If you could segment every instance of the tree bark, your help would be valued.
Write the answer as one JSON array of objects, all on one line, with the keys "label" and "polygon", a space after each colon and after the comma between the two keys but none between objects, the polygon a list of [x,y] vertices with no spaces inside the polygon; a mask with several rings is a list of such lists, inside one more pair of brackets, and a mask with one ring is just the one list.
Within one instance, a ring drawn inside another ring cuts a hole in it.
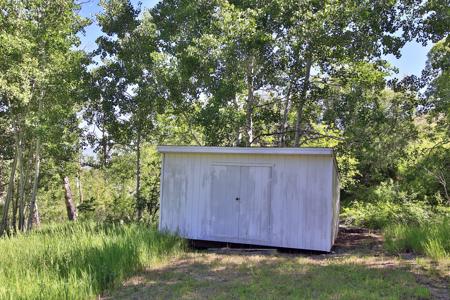
[{"label": "tree bark", "polygon": [[17,231],[17,216],[19,200],[19,196],[17,191],[19,191],[19,183],[20,182],[16,181],[16,187],[14,191],[13,192],[12,209],[11,222],[11,226],[15,234]]},{"label": "tree bark", "polygon": [[[18,165],[19,177],[16,195],[16,199],[13,205],[12,225],[16,233],[17,227],[21,230],[21,213],[23,206],[23,199],[25,182],[24,171],[24,153],[23,155],[24,146],[23,133],[19,131],[18,138],[19,142],[18,147]],[[18,220],[17,219],[17,213],[19,213]],[[17,224],[17,220],[18,222],[20,224]]]},{"label": "tree bark", "polygon": [[32,224],[35,224],[36,227],[39,227],[41,223],[37,200],[36,200],[34,204],[34,206],[32,218]]},{"label": "tree bark", "polygon": [[104,125],[103,123],[102,130],[102,141],[101,139],[103,155],[102,156],[103,167],[107,167],[106,166],[108,160],[108,156],[107,153],[108,149],[106,133],[106,130]]},{"label": "tree bark", "polygon": [[[33,184],[31,197],[29,209],[29,215],[27,229],[31,230],[33,226],[33,219],[39,220],[39,217],[35,218],[35,210],[37,213],[37,208],[36,201],[38,185],[39,181],[40,169],[40,138],[38,137],[36,141],[35,163],[35,171]],[[36,225],[38,225],[37,222]]]},{"label": "tree bark", "polygon": [[142,217],[143,205],[140,192],[141,170],[140,158],[141,152],[141,132],[139,128],[137,132],[136,151],[136,192],[135,194],[136,198],[137,218],[138,222]]},{"label": "tree bark", "polygon": [[76,184],[77,186],[79,199],[79,203],[83,203],[84,201],[83,191],[82,184],[82,177],[81,179],[82,174],[81,163],[81,159],[80,159],[78,168],[78,172],[76,180],[77,180]]},{"label": "tree bark", "polygon": [[3,190],[4,192],[3,187],[3,158],[4,157],[0,156],[0,200],[2,199],[3,195]]},{"label": "tree bark", "polygon": [[292,86],[290,81],[288,84],[288,92],[287,90],[285,105],[280,105],[280,108],[284,110],[283,111],[281,122],[280,122],[278,130],[279,134],[279,138],[278,143],[279,147],[285,147],[286,133],[288,126],[288,117],[290,109],[291,88]]},{"label": "tree bark", "polygon": [[246,117],[246,139],[245,143],[247,147],[252,145],[254,135],[253,128],[253,120],[254,98],[254,58],[255,57],[251,56],[247,65],[247,94]]},{"label": "tree bark", "polygon": [[7,193],[5,200],[5,202],[3,208],[2,221],[0,225],[0,236],[2,236],[5,232],[5,231],[9,234],[8,214],[9,210],[9,206],[12,200],[13,196],[14,187],[15,181],[15,174],[17,166],[19,151],[19,143],[17,135],[16,136],[16,155],[11,165],[11,169]]},{"label": "tree bark", "polygon": [[[238,125],[235,129],[236,130],[235,135],[235,140],[233,144],[233,146],[237,147],[237,146],[241,145],[242,137],[241,128],[242,127]],[[239,106],[237,96],[235,93],[232,99],[233,99],[234,110],[235,108],[237,112],[239,110]]]},{"label": "tree bark", "polygon": [[19,230],[24,231],[25,229],[25,187],[28,176],[28,172],[24,171],[24,167],[22,163],[22,167],[20,170],[20,174],[19,195],[19,218],[18,223]]},{"label": "tree bark", "polygon": [[74,204],[72,192],[70,186],[70,182],[68,176],[65,176],[63,180],[64,184],[65,196],[65,202],[69,221],[75,221],[77,218],[77,213],[76,208]]},{"label": "tree bark", "polygon": [[299,148],[300,144],[300,140],[302,133],[301,122],[302,124],[303,112],[304,104],[306,103],[306,99],[307,93],[309,87],[310,73],[311,69],[312,61],[311,57],[308,57],[306,63],[306,67],[304,80],[303,85],[301,92],[301,93],[297,107],[297,111],[295,129],[295,139],[294,146]]},{"label": "tree bark", "polygon": [[18,200],[18,226],[19,230],[24,230],[24,193],[26,177],[24,170],[23,144],[23,141],[21,137],[20,141],[19,152],[20,152],[19,157],[19,172],[20,176],[19,179]]}]

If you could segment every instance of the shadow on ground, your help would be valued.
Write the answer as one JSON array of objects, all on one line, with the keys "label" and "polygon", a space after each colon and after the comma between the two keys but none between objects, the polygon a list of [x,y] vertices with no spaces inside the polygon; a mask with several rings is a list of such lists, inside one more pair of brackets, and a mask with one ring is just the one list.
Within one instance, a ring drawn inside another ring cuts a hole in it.
[{"label": "shadow on ground", "polygon": [[448,286],[448,279],[425,282],[422,275],[418,274],[410,264],[406,264],[399,258],[384,255],[382,251],[382,238],[378,233],[361,229],[341,228],[340,234],[332,253],[326,254],[297,253],[293,254],[267,250],[259,251],[228,249],[216,249],[212,251],[189,252],[164,264],[150,268],[124,282],[123,286],[105,296],[105,298],[140,299],[269,299],[449,299]]}]

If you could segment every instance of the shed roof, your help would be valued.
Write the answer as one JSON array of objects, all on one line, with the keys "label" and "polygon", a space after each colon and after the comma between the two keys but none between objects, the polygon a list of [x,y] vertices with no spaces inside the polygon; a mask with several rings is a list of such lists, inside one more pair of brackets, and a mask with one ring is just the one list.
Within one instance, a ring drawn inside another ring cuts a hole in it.
[{"label": "shed roof", "polygon": [[318,155],[333,156],[333,148],[281,148],[269,147],[265,148],[257,147],[214,147],[192,146],[158,146],[157,148],[158,152],[163,153],[188,153],[231,154],[255,154],[278,155]]}]

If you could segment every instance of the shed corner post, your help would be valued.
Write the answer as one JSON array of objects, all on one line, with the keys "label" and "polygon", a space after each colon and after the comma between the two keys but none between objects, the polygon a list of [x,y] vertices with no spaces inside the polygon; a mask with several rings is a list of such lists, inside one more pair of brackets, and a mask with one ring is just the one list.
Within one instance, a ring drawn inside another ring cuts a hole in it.
[{"label": "shed corner post", "polygon": [[162,154],[161,162],[160,181],[160,187],[159,206],[159,219],[158,230],[161,231],[162,229],[162,212],[163,208],[162,204],[163,194],[164,174],[165,157],[165,153],[163,151]]}]

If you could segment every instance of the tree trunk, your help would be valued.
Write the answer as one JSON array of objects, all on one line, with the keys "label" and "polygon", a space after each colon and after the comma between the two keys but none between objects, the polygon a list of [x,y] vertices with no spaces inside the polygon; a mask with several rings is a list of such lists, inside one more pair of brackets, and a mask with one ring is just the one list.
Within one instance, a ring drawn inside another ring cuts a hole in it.
[{"label": "tree trunk", "polygon": [[81,164],[81,160],[80,160],[78,168],[78,172],[76,180],[76,184],[78,191],[79,198],[79,202],[80,204],[84,202],[84,199],[82,185],[82,179],[81,177],[82,173]]},{"label": "tree trunk", "polygon": [[309,57],[306,62],[306,67],[304,80],[302,89],[297,108],[296,122],[295,127],[295,138],[294,147],[299,147],[300,145],[300,140],[302,133],[301,123],[302,123],[304,104],[305,106],[307,93],[309,86],[310,74],[312,62],[312,59]]},{"label": "tree trunk", "polygon": [[108,150],[107,143],[106,131],[105,126],[102,126],[102,141],[101,139],[103,155],[102,156],[103,167],[107,167],[106,166],[108,158],[107,153]]},{"label": "tree trunk", "polygon": [[36,224],[34,225],[38,228],[40,225],[41,224],[39,211],[38,206],[37,199],[34,204],[34,206],[32,218],[32,224]]},{"label": "tree trunk", "polygon": [[247,94],[246,117],[246,140],[245,142],[246,146],[251,146],[254,137],[253,126],[253,120],[254,98],[254,57],[252,56],[249,61],[247,65]]},{"label": "tree trunk", "polygon": [[25,229],[25,187],[27,179],[27,172],[24,171],[24,168],[23,163],[20,170],[20,174],[19,195],[19,208],[18,214],[19,212],[19,217],[18,224],[19,230],[24,231]]},{"label": "tree trunk", "polygon": [[19,173],[20,177],[19,178],[18,199],[18,226],[19,230],[24,230],[24,192],[26,177],[24,170],[23,144],[23,141],[21,137],[20,139],[19,154]]},{"label": "tree trunk", "polygon": [[0,202],[3,196],[3,190],[4,192],[3,185],[3,158],[4,157],[0,156]]},{"label": "tree trunk", "polygon": [[[37,208],[36,201],[38,185],[39,181],[40,169],[40,138],[38,137],[36,141],[35,163],[35,171],[33,184],[30,203],[29,210],[28,226],[27,227],[28,230],[31,230],[33,225],[33,219],[39,220],[39,217],[35,218],[35,210],[37,214]],[[38,225],[37,222],[36,225]]]},{"label": "tree trunk", "polygon": [[[18,137],[19,141],[18,154],[18,165],[19,177],[16,196],[16,200],[13,206],[13,211],[12,226],[16,232],[17,224],[20,231],[22,229],[21,224],[24,223],[20,221],[24,218],[22,218],[24,202],[23,196],[24,196],[25,177],[24,172],[24,153],[23,155],[24,145],[23,134],[19,132]],[[19,212],[18,220],[17,219],[17,215]],[[17,222],[18,221],[18,225]]]},{"label": "tree trunk", "polygon": [[17,216],[19,199],[19,195],[17,191],[19,191],[19,183],[20,182],[16,181],[16,187],[14,191],[13,191],[12,210],[11,222],[11,226],[15,234],[17,231]]},{"label": "tree trunk", "polygon": [[141,148],[141,132],[139,128],[137,132],[136,151],[136,194],[135,192],[136,198],[137,218],[138,222],[142,217],[143,205],[140,193],[141,170],[140,162]]},{"label": "tree trunk", "polygon": [[288,126],[288,117],[290,109],[291,87],[291,82],[289,82],[288,85],[288,90],[286,95],[286,99],[284,107],[281,103],[280,107],[280,111],[282,109],[283,111],[282,118],[278,128],[278,135],[279,133],[278,139],[279,137],[278,143],[279,147],[285,147],[286,133]]},{"label": "tree trunk", "polygon": [[65,202],[69,221],[75,221],[77,218],[77,213],[76,208],[74,204],[73,197],[68,176],[65,176],[63,182],[64,182],[65,198]]},{"label": "tree trunk", "polygon": [[[235,135],[235,140],[233,144],[234,147],[240,146],[241,144],[242,139],[241,126],[238,124],[235,129],[236,130]],[[236,92],[233,97],[233,102],[234,108],[237,112],[239,110],[238,97],[237,99]]]},{"label": "tree trunk", "polygon": [[17,164],[19,152],[19,143],[17,135],[16,138],[16,155],[12,163],[11,167],[11,171],[9,179],[8,189],[3,208],[2,221],[0,225],[0,236],[2,236],[5,232],[5,231],[9,234],[8,214],[9,210],[9,206],[12,200],[15,181],[15,175]]}]

